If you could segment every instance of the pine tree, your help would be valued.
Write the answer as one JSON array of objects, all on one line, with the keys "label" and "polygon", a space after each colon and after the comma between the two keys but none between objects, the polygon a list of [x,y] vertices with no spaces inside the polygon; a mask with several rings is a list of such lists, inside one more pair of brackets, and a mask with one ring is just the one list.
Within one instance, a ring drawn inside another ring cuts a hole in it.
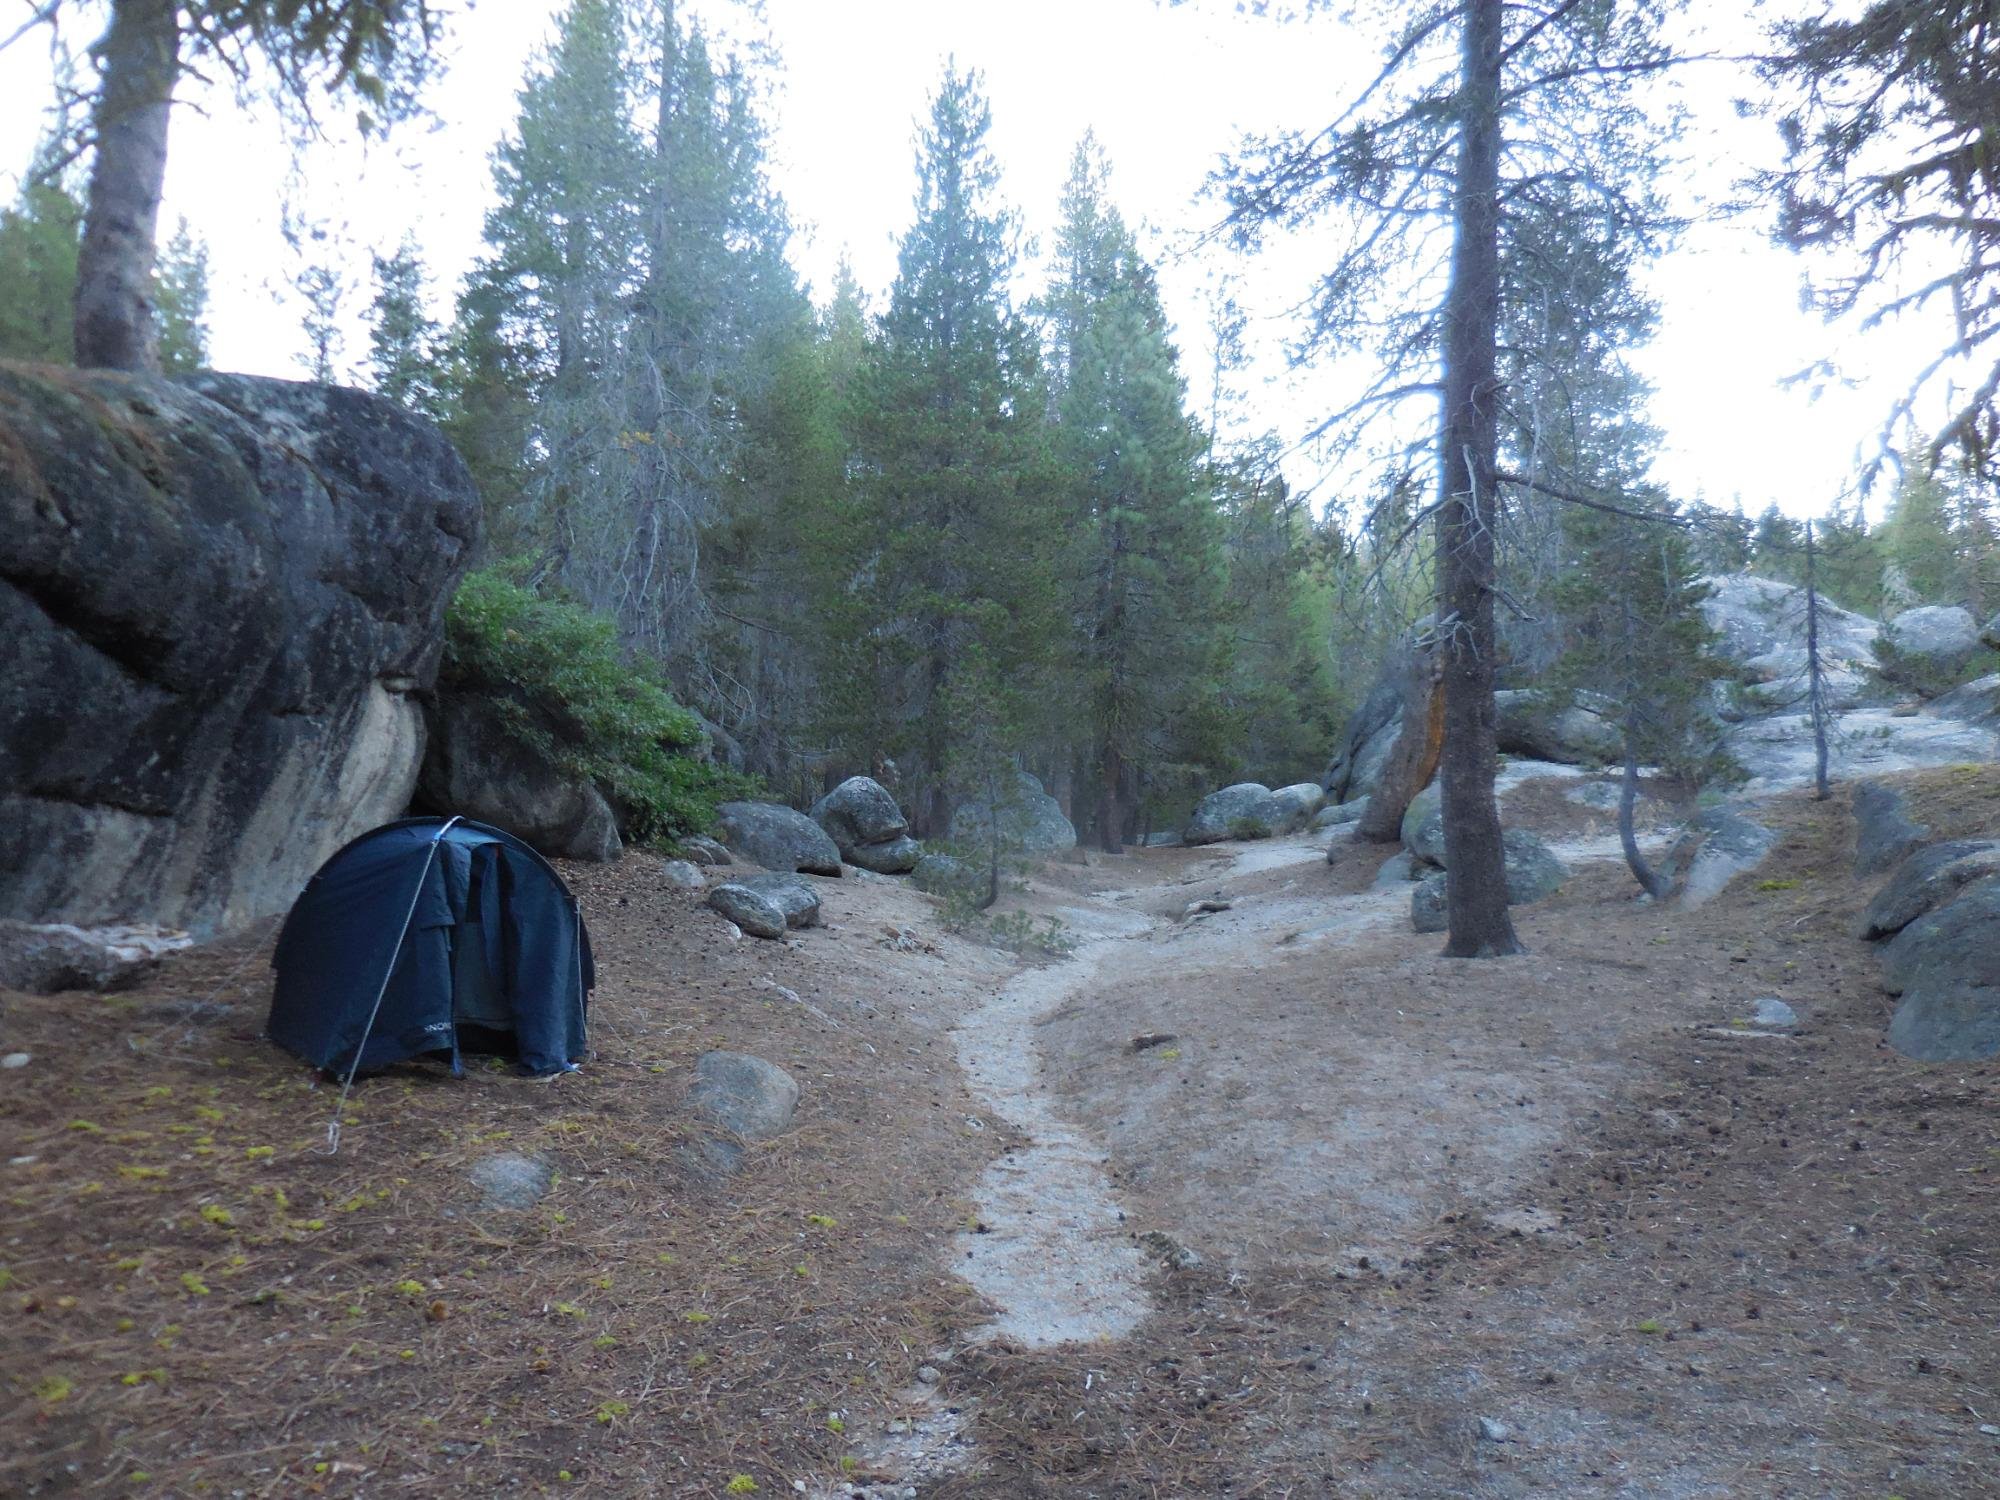
[{"label": "pine tree", "polygon": [[1218,616],[1224,573],[1219,517],[1196,469],[1204,443],[1185,412],[1185,393],[1153,274],[1105,191],[1107,168],[1088,136],[1074,154],[1057,239],[1056,276],[1046,301],[1055,424],[1052,441],[1067,549],[1081,719],[1073,719],[1093,795],[1079,798],[1080,822],[1112,853],[1131,835],[1156,765],[1170,762],[1176,721],[1217,688],[1221,648]]},{"label": "pine tree", "polygon": [[411,410],[435,416],[439,411],[437,326],[425,309],[425,276],[421,256],[413,238],[407,235],[393,256],[371,256],[376,289],[370,310],[370,366],[377,392]]},{"label": "pine tree", "polygon": [[1964,580],[1954,514],[1957,508],[1949,471],[1931,469],[1920,452],[1907,458],[1879,534],[1887,563],[1895,568],[1908,595],[1897,602],[1903,604],[1959,603]]},{"label": "pine tree", "polygon": [[[1034,338],[1007,300],[1015,259],[1013,220],[995,202],[999,172],[985,141],[991,119],[976,76],[949,66],[918,136],[916,218],[900,242],[898,270],[858,405],[857,426],[871,528],[879,543],[863,584],[882,661],[880,682],[894,727],[888,751],[905,759],[915,795],[905,800],[921,833],[940,833],[949,825],[953,796],[949,775],[956,739],[951,717],[942,711],[961,665],[980,647],[1003,678],[1036,670],[1051,657],[1061,602],[1047,555],[1057,532],[1049,503],[1041,418],[1046,406]],[[1023,708],[1055,716],[1057,704],[1047,697]]]},{"label": "pine tree", "polygon": [[60,181],[41,169],[49,150],[47,143],[37,155],[38,166],[30,170],[15,205],[0,211],[0,265],[8,268],[0,280],[0,357],[50,363],[70,363],[72,356],[71,300],[74,294],[78,240],[83,208]]},{"label": "pine tree", "polygon": [[[1493,795],[1499,515],[1516,494],[1562,488],[1502,463],[1501,431],[1509,398],[1500,333],[1519,326],[1510,309],[1533,283],[1539,216],[1588,217],[1613,241],[1648,245],[1667,227],[1655,191],[1654,130],[1642,115],[1636,81],[1671,64],[1653,0],[1513,6],[1498,0],[1441,0],[1398,15],[1387,64],[1349,108],[1325,127],[1252,144],[1223,176],[1233,229],[1251,245],[1274,227],[1324,221],[1331,229],[1334,261],[1316,281],[1311,347],[1376,353],[1380,366],[1361,399],[1323,424],[1358,450],[1367,440],[1363,418],[1426,402],[1435,418],[1428,458],[1436,478],[1433,536],[1445,719],[1441,778],[1449,883],[1447,956],[1514,954],[1520,945],[1507,912],[1498,809]],[[1412,464],[1417,444],[1400,443],[1395,461]]]},{"label": "pine tree", "polygon": [[[1774,23],[1776,54],[1766,65],[1788,161],[1765,181],[1776,199],[1779,238],[1796,248],[1844,253],[1847,264],[1813,291],[1829,319],[1859,313],[1865,326],[1935,305],[1949,311],[1952,335],[1890,412],[1884,432],[1898,428],[1923,392],[1944,382],[1954,359],[1972,363],[1971,376],[1951,395],[1956,409],[1922,454],[1925,469],[1953,450],[1975,471],[1990,473],[2000,462],[2000,179],[1993,148],[2000,131],[2000,35],[1992,0],[1871,0],[1860,7],[1833,7]],[[1903,280],[1892,273],[1902,267],[1922,268]]]},{"label": "pine tree", "polygon": [[[1720,745],[1709,703],[1713,684],[1729,676],[1699,605],[1709,595],[1682,529],[1662,522],[1588,510],[1567,516],[1566,536],[1573,550],[1555,595],[1569,641],[1552,678],[1559,691],[1595,693],[1615,707],[1624,754],[1619,818],[1621,841],[1628,865],[1642,889],[1657,899],[1668,895],[1666,884],[1651,868],[1638,846],[1632,818],[1640,763],[1653,764],[1692,786],[1731,775],[1734,768]],[[1650,515],[1668,518],[1676,513],[1661,495],[1639,495]]]},{"label": "pine tree", "polygon": [[153,299],[158,327],[157,352],[161,372],[170,375],[189,374],[207,367],[210,361],[207,315],[209,292],[209,256],[206,244],[194,235],[183,218],[161,254],[156,274]]},{"label": "pine tree", "polygon": [[1305,503],[1291,491],[1278,466],[1275,439],[1252,445],[1211,472],[1223,524],[1226,583],[1221,618],[1228,632],[1228,661],[1223,698],[1230,721],[1231,771],[1269,780],[1272,785],[1312,778],[1324,762],[1326,746],[1337,737],[1342,703],[1341,681],[1331,654],[1338,588],[1325,569],[1326,539],[1315,528]]},{"label": "pine tree", "polygon": [[1773,501],[1758,516],[1751,538],[1752,556],[1750,566],[1761,576],[1785,582],[1797,583],[1803,578],[1803,524],[1788,518]]}]

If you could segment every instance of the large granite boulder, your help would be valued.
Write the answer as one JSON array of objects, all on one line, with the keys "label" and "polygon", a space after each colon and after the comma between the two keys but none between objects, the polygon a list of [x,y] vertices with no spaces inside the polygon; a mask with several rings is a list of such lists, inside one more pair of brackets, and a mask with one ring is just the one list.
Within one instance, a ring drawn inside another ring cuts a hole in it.
[{"label": "large granite boulder", "polygon": [[1729,808],[1717,808],[1702,812],[1683,830],[1660,864],[1659,874],[1675,888],[1683,905],[1696,908],[1717,896],[1733,879],[1760,866],[1777,841],[1770,829]]},{"label": "large granite boulder", "polygon": [[1603,700],[1587,696],[1568,704],[1553,701],[1548,694],[1531,690],[1503,690],[1495,693],[1497,747],[1501,752],[1562,764],[1610,764],[1622,757],[1622,735],[1612,716],[1616,711]]},{"label": "large granite boulder", "polygon": [[880,783],[863,775],[848,778],[814,803],[809,816],[829,834],[846,862],[878,874],[905,874],[912,870],[922,853],[921,845],[907,836],[907,822],[893,795]]},{"label": "large granite boulder", "polygon": [[727,882],[709,891],[706,904],[751,936],[774,940],[784,937],[789,926],[784,910],[768,897],[750,889],[740,882]]},{"label": "large granite boulder", "polygon": [[1949,683],[1966,666],[1980,646],[1980,634],[1972,613],[1960,606],[1929,605],[1901,611],[1883,627],[1878,653],[1883,660],[1885,675],[1922,691]]},{"label": "large granite boulder", "polygon": [[777,804],[757,802],[730,802],[719,805],[716,813],[724,844],[734,853],[771,871],[801,872],[838,877],[841,867],[840,849],[819,825],[794,809]]},{"label": "large granite boulder", "polygon": [[[1508,905],[1531,904],[1555,893],[1567,878],[1568,871],[1539,838],[1530,832],[1516,829],[1503,832],[1505,879]],[[1412,922],[1417,932],[1439,932],[1447,930],[1448,873],[1440,870],[1424,876],[1412,893]]]},{"label": "large granite boulder", "polygon": [[0,919],[0,988],[43,994],[74,990],[109,992],[137,985],[152,972],[161,956],[189,944],[184,934],[165,932],[157,928],[125,926],[85,929],[68,924],[35,924]]},{"label": "large granite boulder", "polygon": [[1308,826],[1315,815],[1325,804],[1325,795],[1317,782],[1303,782],[1275,789],[1272,794],[1278,809],[1279,825],[1275,831],[1280,834],[1290,833]]},{"label": "large granite boulder", "polygon": [[1340,803],[1370,794],[1400,731],[1409,652],[1406,645],[1395,651],[1362,702],[1349,717],[1340,743],[1322,774],[1320,783],[1330,801]]},{"label": "large granite boulder", "polygon": [[[1046,792],[1039,780],[1025,771],[1016,771],[1012,786],[1003,789],[998,799],[998,825],[1000,841],[1009,852],[1037,858],[1060,854],[1077,846],[1076,832],[1057,800]],[[954,842],[974,850],[988,844],[995,826],[995,809],[983,798],[962,803],[951,819],[950,836]]]},{"label": "large granite boulder", "polygon": [[865,776],[851,776],[815,802],[809,814],[840,847],[886,842],[906,834],[908,824],[893,795],[876,780]]},{"label": "large granite boulder", "polygon": [[[1794,706],[1806,693],[1807,595],[1801,587],[1745,574],[1702,579],[1712,592],[1699,606],[1707,623],[1718,635],[1717,652],[1736,666],[1739,682],[1754,701],[1769,709]],[[1880,666],[1875,647],[1882,626],[1875,619],[1843,608],[1820,596],[1817,625],[1822,671],[1830,706],[1841,710],[1857,705],[1878,687]]]},{"label": "large granite boulder", "polygon": [[1966,682],[1930,701],[1929,710],[1936,715],[1975,722],[2000,722],[2000,673],[1994,673]]},{"label": "large granite boulder", "polygon": [[1883,783],[1867,780],[1856,786],[1853,798],[1856,851],[1852,869],[1857,876],[1874,874],[1897,865],[1928,836],[1928,829],[1909,818],[1904,793]]},{"label": "large granite boulder", "polygon": [[286,909],[315,868],[351,837],[404,811],[416,782],[426,731],[418,699],[436,680],[444,606],[479,540],[481,505],[464,465],[434,425],[366,392],[248,377],[205,375],[186,381],[0,363],[0,772],[0,916],[85,925],[135,920],[207,935]]},{"label": "large granite boulder", "polygon": [[803,875],[781,872],[768,873],[737,878],[727,884],[753,893],[778,908],[789,928],[803,928],[819,925],[821,909],[821,900],[811,881]]},{"label": "large granite boulder", "polygon": [[2000,840],[1948,840],[1919,849],[1908,857],[1871,901],[1857,925],[1856,936],[1871,940],[1893,935],[1940,904],[1953,898],[1964,885],[2000,873]]},{"label": "large granite boulder", "polygon": [[1888,1030],[1889,1043],[1906,1056],[1925,1061],[1971,1061],[2000,1056],[2000,940],[2000,876],[1990,876],[1964,886],[1954,899],[1906,925],[1886,947],[1883,986],[1902,997]]},{"label": "large granite boulder", "polygon": [[1445,865],[1441,788],[1434,782],[1415,797],[1406,809],[1402,824],[1402,840],[1404,847],[1414,860],[1421,864],[1442,869]]},{"label": "large granite boulder", "polygon": [[430,715],[431,732],[417,791],[421,802],[440,813],[460,814],[517,835],[545,855],[601,862],[617,859],[623,851],[615,813],[593,782],[562,771],[513,731],[507,706],[480,692],[456,691],[440,696]]},{"label": "large granite boulder", "polygon": [[911,873],[924,855],[923,845],[906,835],[878,843],[852,846],[842,851],[846,862],[871,873],[886,875],[902,875]]},{"label": "large granite boulder", "polygon": [[939,853],[923,853],[911,870],[912,882],[921,890],[940,897],[959,896],[975,896],[984,892],[989,884],[989,870],[967,860]]},{"label": "large granite boulder", "polygon": [[1346,803],[1324,807],[1314,818],[1310,826],[1316,832],[1353,824],[1359,821],[1366,811],[1370,799],[1364,796]]},{"label": "large granite boulder", "polygon": [[1282,832],[1291,814],[1270,789],[1258,783],[1238,783],[1208,794],[1199,802],[1182,834],[1183,842],[1190,846],[1205,845],[1225,840],[1267,838]]}]

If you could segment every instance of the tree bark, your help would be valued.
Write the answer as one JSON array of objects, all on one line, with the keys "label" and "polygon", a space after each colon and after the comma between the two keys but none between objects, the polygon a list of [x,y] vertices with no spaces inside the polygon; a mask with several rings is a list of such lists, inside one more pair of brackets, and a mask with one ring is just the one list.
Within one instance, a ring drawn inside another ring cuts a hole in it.
[{"label": "tree bark", "polygon": [[1638,844],[1635,826],[1635,807],[1638,787],[1637,740],[1637,709],[1629,705],[1636,688],[1628,687],[1628,703],[1622,728],[1623,768],[1618,815],[1618,826],[1621,848],[1629,869],[1644,891],[1656,901],[1667,899],[1668,885],[1649,864]]},{"label": "tree bark", "polygon": [[78,257],[77,281],[73,304],[75,360],[79,367],[151,372],[158,368],[152,289],[159,212],[166,162],[172,91],[177,78],[179,38],[176,0],[114,0],[110,25],[95,49],[102,75],[93,114],[95,154]]},{"label": "tree bark", "polygon": [[1441,784],[1448,881],[1446,957],[1499,956],[1523,951],[1508,914],[1503,842],[1493,785],[1496,768],[1494,685],[1497,638],[1494,609],[1498,383],[1496,349],[1500,290],[1499,181],[1503,0],[1466,0],[1463,23],[1453,260],[1444,313],[1441,509],[1437,522],[1444,731]]},{"label": "tree bark", "polygon": [[1400,840],[1402,821],[1409,805],[1437,773],[1443,746],[1445,706],[1439,683],[1440,658],[1435,648],[1414,641],[1409,645],[1403,691],[1402,726],[1380,772],[1353,837],[1360,842],[1391,843]]},{"label": "tree bark", "polygon": [[1119,854],[1122,849],[1120,837],[1124,822],[1121,800],[1123,777],[1123,761],[1116,744],[1106,740],[1102,756],[1099,814],[1099,838],[1102,851],[1109,854]]},{"label": "tree bark", "polygon": [[1816,551],[1813,525],[1809,520],[1805,527],[1805,584],[1807,611],[1807,636],[1806,643],[1809,703],[1815,750],[1815,799],[1823,801],[1829,798],[1829,751],[1826,726],[1826,697],[1818,634],[1818,596],[1816,578]]}]

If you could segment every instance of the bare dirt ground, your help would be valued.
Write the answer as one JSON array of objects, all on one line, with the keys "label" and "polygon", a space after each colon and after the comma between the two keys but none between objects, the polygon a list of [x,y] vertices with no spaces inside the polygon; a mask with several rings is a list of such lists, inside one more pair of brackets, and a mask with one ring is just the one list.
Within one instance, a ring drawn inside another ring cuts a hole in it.
[{"label": "bare dirt ground", "polygon": [[[1556,898],[1517,912],[1526,958],[1448,963],[1407,926],[1408,888],[1373,889],[1385,849],[1305,838],[1055,864],[1009,904],[1062,918],[1085,943],[1071,960],[1036,966],[940,931],[930,901],[890,881],[823,882],[829,925],[786,946],[736,941],[638,855],[611,869],[570,868],[603,959],[590,1067],[553,1085],[403,1070],[358,1086],[340,1155],[318,1156],[333,1095],[256,1037],[268,991],[255,940],[180,956],[129,996],[4,997],[0,1046],[34,1058],[1,1076],[0,1493],[519,1493],[1002,1496],[1980,1496],[2000,1488],[2000,1065],[1916,1065],[1887,1050],[1874,955],[1846,931],[1872,889],[1849,878],[1846,799],[1770,803],[1780,845],[1765,865],[1698,912],[1635,904],[1604,814],[1577,804],[1565,783],[1527,780],[1508,791],[1508,821],[1544,830],[1576,872]],[[722,1181],[703,1174],[683,1100],[693,1057],[712,1045],[760,1053],[799,1078],[800,1124]],[[1982,766],[1900,777],[1939,832],[2000,831],[2000,770]],[[466,1167],[496,1149],[533,1151],[564,1169],[555,1193],[527,1214],[479,1214]],[[1766,994],[1800,1011],[1796,1034],[1765,1036],[1733,1023]]]}]

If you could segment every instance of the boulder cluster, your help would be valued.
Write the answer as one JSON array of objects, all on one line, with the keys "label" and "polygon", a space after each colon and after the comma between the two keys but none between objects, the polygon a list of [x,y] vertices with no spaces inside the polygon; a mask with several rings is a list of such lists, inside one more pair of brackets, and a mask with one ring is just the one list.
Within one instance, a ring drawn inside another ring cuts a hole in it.
[{"label": "boulder cluster", "polygon": [[[1417,884],[1411,899],[1412,924],[1419,933],[1446,931],[1449,882],[1440,789],[1433,784],[1412,801],[1403,821],[1403,848],[1408,861],[1398,869]],[[1530,904],[1555,893],[1569,876],[1566,868],[1537,836],[1521,828],[1503,831],[1504,866],[1508,905]]]},{"label": "boulder cluster", "polygon": [[[818,921],[820,903],[809,876],[840,878],[846,865],[879,876],[911,876],[920,888],[938,894],[975,891],[987,878],[977,863],[929,849],[908,834],[908,821],[890,790],[872,778],[854,775],[815,801],[808,814],[773,802],[729,802],[717,809],[721,844],[706,840],[683,841],[684,861],[670,862],[665,878],[692,890],[706,881],[695,865],[725,863],[734,858],[762,867],[766,874],[729,878],[708,891],[707,904],[752,937],[775,939]],[[971,843],[983,840],[997,822],[1007,849],[1041,857],[1075,847],[1075,831],[1036,778],[1021,771],[993,806],[978,800],[961,807],[952,824],[953,837]]]},{"label": "boulder cluster", "polygon": [[1900,998],[1888,1030],[1889,1043],[1904,1055],[1923,1061],[1976,1061],[2000,1055],[2000,876],[2000,839],[1930,840],[1930,830],[1910,819],[1901,793],[1880,783],[1863,783],[1854,795],[1857,875],[1894,868],[1857,922],[1855,936],[1882,944],[1884,989]]}]

